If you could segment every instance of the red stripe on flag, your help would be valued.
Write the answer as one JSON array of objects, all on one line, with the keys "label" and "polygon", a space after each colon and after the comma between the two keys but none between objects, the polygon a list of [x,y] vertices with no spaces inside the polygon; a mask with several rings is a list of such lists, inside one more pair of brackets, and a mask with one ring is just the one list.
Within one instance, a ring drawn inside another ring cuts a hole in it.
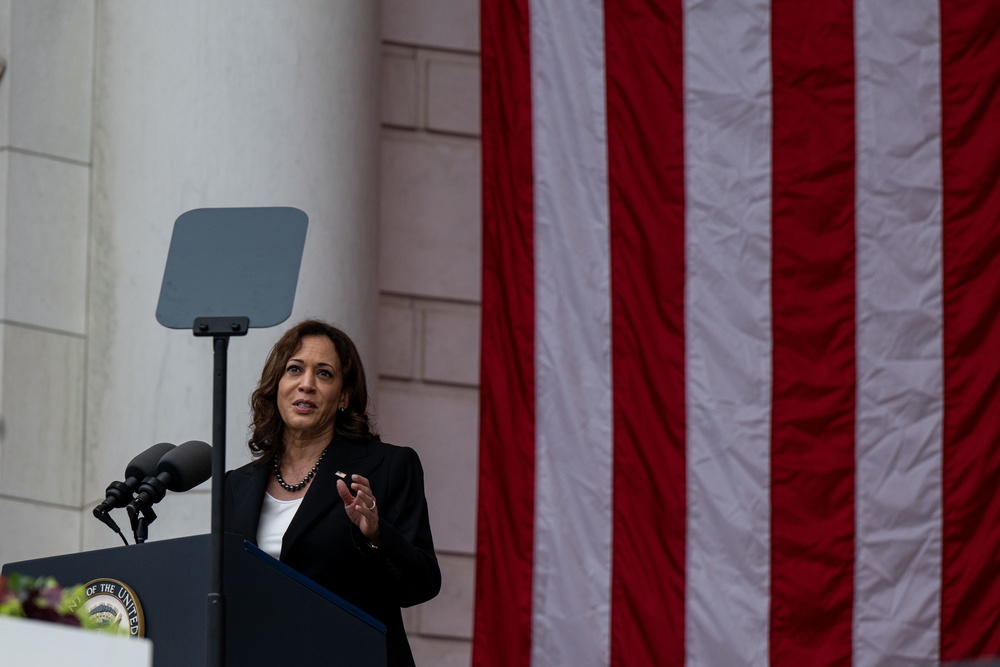
[{"label": "red stripe on flag", "polygon": [[945,3],[941,3],[942,40],[943,232],[945,394],[943,496],[943,557],[941,619],[941,659],[948,660],[1000,655],[1000,443],[1000,210],[1000,4],[995,2]]},{"label": "red stripe on flag", "polygon": [[529,665],[531,645],[532,572],[535,465],[534,308],[532,121],[528,0],[483,0],[481,31],[483,203],[483,260],[482,311],[490,315],[482,321],[480,447],[476,593],[473,663],[479,667]]},{"label": "red stripe on flag", "polygon": [[605,4],[605,27],[610,187],[614,444],[614,512],[612,562],[611,665],[684,665],[685,524],[684,237],[684,137],[683,116],[682,9],[679,0],[658,3],[654,8],[644,0],[626,0]]},{"label": "red stripe on flag", "polygon": [[771,665],[795,667],[851,664],[854,538],[855,332],[855,169],[853,0],[805,3],[794,0],[776,0],[772,5],[773,113],[773,355],[771,590]]}]

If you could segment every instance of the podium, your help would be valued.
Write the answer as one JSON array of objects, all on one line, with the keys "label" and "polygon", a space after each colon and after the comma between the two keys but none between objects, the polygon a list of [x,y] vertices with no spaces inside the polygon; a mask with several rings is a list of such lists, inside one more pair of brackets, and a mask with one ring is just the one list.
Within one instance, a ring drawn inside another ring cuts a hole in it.
[{"label": "podium", "polygon": [[[296,664],[348,664],[359,667],[386,666],[385,625],[234,534],[226,534],[224,572],[227,607],[225,641],[226,664],[234,667],[258,664],[284,664],[291,657]],[[208,664],[208,612],[206,598],[210,588],[211,535],[202,535],[4,564],[3,575],[15,572],[29,576],[52,576],[63,586],[82,584],[99,579],[116,579],[131,588],[141,605],[145,621],[145,636],[153,642],[153,667],[186,667]]]}]

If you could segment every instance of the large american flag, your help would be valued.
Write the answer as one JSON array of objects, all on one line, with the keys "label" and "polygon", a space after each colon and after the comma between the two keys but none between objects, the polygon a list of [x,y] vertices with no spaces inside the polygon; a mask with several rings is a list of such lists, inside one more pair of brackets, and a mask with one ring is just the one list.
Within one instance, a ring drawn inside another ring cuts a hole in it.
[{"label": "large american flag", "polygon": [[714,666],[922,665],[1000,654],[1000,3],[995,0],[482,0],[484,231],[482,405],[474,662],[478,667],[615,665]]}]

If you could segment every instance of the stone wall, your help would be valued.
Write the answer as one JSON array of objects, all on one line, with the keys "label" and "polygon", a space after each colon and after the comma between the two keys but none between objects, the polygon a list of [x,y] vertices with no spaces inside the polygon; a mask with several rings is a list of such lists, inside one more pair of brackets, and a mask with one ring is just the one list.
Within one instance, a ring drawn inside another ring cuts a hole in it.
[{"label": "stone wall", "polygon": [[473,603],[478,435],[479,340],[481,247],[479,105],[479,0],[384,0],[382,8],[382,133],[380,195],[380,306],[378,332],[379,416],[385,439],[417,448],[424,463],[432,526],[443,573],[443,590],[435,600],[408,611],[405,618],[418,665],[460,666],[470,664]]}]

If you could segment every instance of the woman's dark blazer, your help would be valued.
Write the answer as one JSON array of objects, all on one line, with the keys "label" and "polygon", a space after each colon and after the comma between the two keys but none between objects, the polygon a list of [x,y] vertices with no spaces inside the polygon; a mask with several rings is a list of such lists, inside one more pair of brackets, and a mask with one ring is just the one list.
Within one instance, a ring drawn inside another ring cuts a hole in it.
[{"label": "woman's dark blazer", "polygon": [[[432,542],[420,460],[413,449],[383,443],[377,438],[365,443],[334,438],[284,536],[280,560],[383,622],[387,627],[388,666],[414,664],[404,630],[400,609],[432,599],[440,591],[441,577]],[[269,466],[250,463],[226,474],[225,528],[255,543],[265,491],[273,469]],[[338,472],[367,476],[378,504],[380,548],[372,550],[358,528],[348,518],[336,486]]]}]

